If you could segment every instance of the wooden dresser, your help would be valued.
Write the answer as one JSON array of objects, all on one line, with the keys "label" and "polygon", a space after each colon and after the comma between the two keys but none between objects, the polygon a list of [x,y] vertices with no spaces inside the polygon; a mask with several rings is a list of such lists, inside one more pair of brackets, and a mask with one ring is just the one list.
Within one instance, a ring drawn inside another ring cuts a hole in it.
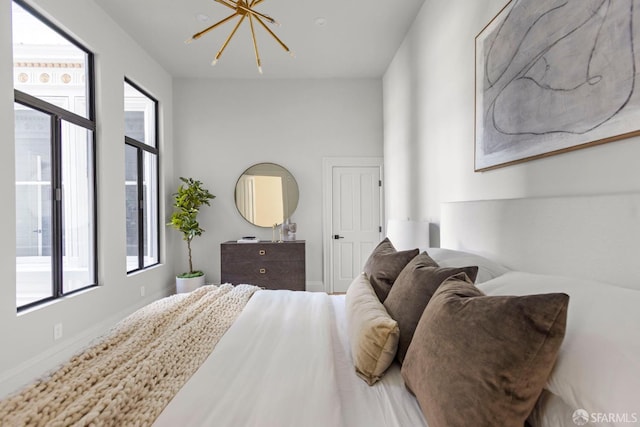
[{"label": "wooden dresser", "polygon": [[305,272],[305,241],[298,240],[296,241],[287,241],[280,243],[270,242],[248,243],[238,243],[234,241],[225,242],[221,244],[221,283],[252,284],[270,289],[284,289],[304,291],[306,279]]}]

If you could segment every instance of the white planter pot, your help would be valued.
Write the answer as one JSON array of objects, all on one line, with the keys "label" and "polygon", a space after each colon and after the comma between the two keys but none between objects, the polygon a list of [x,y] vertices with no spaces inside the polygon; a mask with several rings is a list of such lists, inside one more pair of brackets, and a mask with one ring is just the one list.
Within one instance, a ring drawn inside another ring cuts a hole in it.
[{"label": "white planter pot", "polygon": [[205,284],[205,275],[191,278],[182,278],[176,277],[176,289],[177,293],[187,293],[193,291],[199,287]]}]

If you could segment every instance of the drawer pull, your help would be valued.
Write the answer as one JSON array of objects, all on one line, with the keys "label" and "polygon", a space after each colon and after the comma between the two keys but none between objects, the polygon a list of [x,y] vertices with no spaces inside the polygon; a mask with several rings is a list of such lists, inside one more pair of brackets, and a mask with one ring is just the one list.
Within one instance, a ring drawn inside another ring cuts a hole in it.
[{"label": "drawer pull", "polygon": [[262,249],[260,250],[259,251],[259,255],[261,255],[262,256],[266,254],[266,250]]},{"label": "drawer pull", "polygon": [[260,274],[266,274],[266,269],[264,268],[260,268],[259,270]]}]

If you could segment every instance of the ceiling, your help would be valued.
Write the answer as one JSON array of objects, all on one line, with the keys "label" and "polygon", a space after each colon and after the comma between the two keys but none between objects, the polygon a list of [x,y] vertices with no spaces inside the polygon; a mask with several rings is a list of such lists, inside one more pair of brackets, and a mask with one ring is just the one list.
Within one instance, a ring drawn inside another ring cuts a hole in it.
[{"label": "ceiling", "polygon": [[374,0],[370,2],[347,0],[266,0],[254,9],[276,19],[282,26],[269,25],[275,34],[289,47],[295,56],[291,57],[263,28],[256,24],[255,30],[263,69],[262,76],[257,70],[248,20],[243,23],[214,67],[210,65],[217,52],[234,26],[237,18],[218,27],[190,44],[183,43],[196,33],[233,13],[231,9],[213,0],[93,0],[103,9],[135,40],[174,77],[195,78],[377,78],[382,76],[425,0]]}]

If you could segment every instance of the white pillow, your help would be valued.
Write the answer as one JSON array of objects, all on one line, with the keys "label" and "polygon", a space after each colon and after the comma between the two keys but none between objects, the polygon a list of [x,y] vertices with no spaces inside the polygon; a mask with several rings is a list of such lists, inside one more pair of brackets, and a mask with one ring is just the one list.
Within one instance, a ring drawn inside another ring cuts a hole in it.
[{"label": "white pillow", "polygon": [[427,248],[428,255],[442,267],[455,267],[478,266],[478,272],[475,283],[482,283],[502,275],[510,270],[504,266],[479,255],[456,250],[437,248]]},{"label": "white pillow", "polygon": [[[488,295],[520,295],[553,292],[563,292],[570,295],[566,332],[556,363],[545,388],[562,399],[573,411],[584,410],[590,415],[590,422],[605,419],[611,422],[611,414],[633,421],[634,417],[640,423],[640,290],[627,289],[608,284],[573,278],[517,272],[509,272],[477,287]],[[619,425],[613,421],[606,425]]]},{"label": "white pillow", "polygon": [[559,397],[553,394],[547,390],[543,390],[533,410],[526,421],[533,427],[576,427],[577,424],[573,421],[573,413],[576,411],[569,406]]}]

